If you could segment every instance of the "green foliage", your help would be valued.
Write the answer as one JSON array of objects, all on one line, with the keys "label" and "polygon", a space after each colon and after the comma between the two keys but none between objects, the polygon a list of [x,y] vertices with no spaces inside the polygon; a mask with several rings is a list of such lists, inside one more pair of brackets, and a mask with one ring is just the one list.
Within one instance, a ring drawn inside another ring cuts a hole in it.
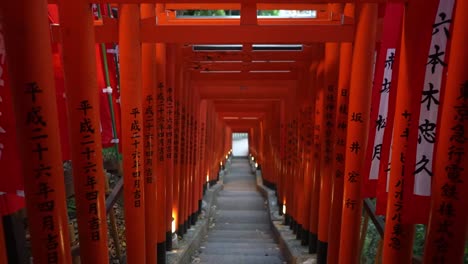
[{"label": "green foliage", "polygon": [[413,254],[416,256],[422,256],[424,252],[424,246],[426,233],[426,229],[425,225],[424,225],[419,224],[415,225],[415,235],[413,247]]},{"label": "green foliage", "polygon": [[[178,16],[230,16],[239,16],[240,14],[240,10],[178,10],[177,13]],[[279,10],[258,10],[257,15],[260,16],[278,16],[279,14]]]},{"label": "green foliage", "polygon": [[[369,220],[367,232],[365,236],[365,239],[363,249],[361,253],[361,262],[362,264],[371,263],[375,263],[375,259],[377,254],[379,242],[381,240],[380,235],[371,220]],[[364,221],[364,217],[363,216],[361,222],[363,226]]]},{"label": "green foliage", "polygon": [[121,160],[122,159],[122,155],[119,153],[115,147],[110,147],[112,148],[106,148],[102,149],[103,159],[104,162],[109,161],[117,160]]},{"label": "green foliage", "polygon": [[258,10],[257,15],[260,16],[279,16],[279,10]]}]

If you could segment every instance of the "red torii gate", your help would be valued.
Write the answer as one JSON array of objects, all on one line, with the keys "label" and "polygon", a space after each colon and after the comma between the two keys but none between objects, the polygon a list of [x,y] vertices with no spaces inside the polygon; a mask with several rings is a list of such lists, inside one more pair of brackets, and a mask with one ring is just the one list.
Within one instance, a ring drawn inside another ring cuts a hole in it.
[{"label": "red torii gate", "polygon": [[[362,122],[353,123],[348,114],[347,141],[365,145],[368,131],[370,94],[374,45],[380,34],[378,4],[403,1],[370,0],[366,1],[336,0],[335,3],[359,5],[355,15],[344,15],[322,0],[267,1],[227,0],[222,4],[209,0],[201,4],[194,0],[168,1],[112,0],[119,5],[119,20],[107,18],[93,22],[88,1],[48,1],[60,5],[61,24],[52,27],[52,39],[62,43],[64,51],[64,68],[67,84],[68,110],[80,230],[80,252],[83,262],[96,263],[107,262],[105,222],[104,183],[99,137],[93,132],[100,124],[94,109],[97,104],[96,73],[94,43],[118,42],[120,47],[123,143],[128,263],[156,262],[156,247],[161,251],[170,239],[173,218],[180,232],[198,209],[204,177],[213,180],[219,164],[229,150],[226,136],[228,132],[248,129],[258,135],[254,147],[267,171],[277,174],[269,178],[278,185],[281,203],[286,203],[288,216],[299,233],[304,229],[319,239],[319,261],[327,256],[328,214],[318,217],[318,209],[328,211],[331,185],[320,191],[322,198],[305,198],[308,190],[317,196],[320,182],[332,184],[321,150],[327,155],[336,126],[328,132],[325,128],[330,120],[338,107],[335,95],[344,73],[338,70],[336,56],[341,45],[341,56],[350,56],[342,51],[354,41],[348,111],[362,113]],[[24,175],[29,219],[40,219],[42,225],[30,225],[34,260],[40,263],[71,263],[66,220],[56,117],[57,108],[46,99],[54,95],[46,1],[22,1],[0,3],[0,11],[3,18],[16,117],[19,121],[19,135],[25,168]],[[340,263],[357,263],[357,243],[361,218],[360,185],[347,180],[344,187],[340,247],[328,253],[338,255]],[[448,86],[455,92],[468,75],[462,63],[468,57],[465,48],[468,22],[461,14],[455,21],[452,53],[456,59],[449,69]],[[242,10],[242,16],[238,20],[177,19],[173,10],[201,8]],[[276,21],[257,18],[256,10],[274,8],[320,10],[317,19],[281,19]],[[243,52],[217,52],[209,55],[183,48],[180,44],[243,44]],[[314,140],[316,158],[306,166],[297,160],[314,152],[300,136],[313,136],[300,126],[312,118],[320,127]],[[305,44],[302,52],[253,52],[251,43]],[[454,126],[457,115],[452,108],[461,103],[466,109],[466,99],[451,91],[446,96],[443,114],[445,122]],[[457,262],[461,257],[465,235],[456,231],[444,256],[447,263]],[[350,148],[342,148],[346,155],[344,174],[361,171],[363,155]],[[393,259],[411,260],[411,244],[397,250],[384,244],[384,262]],[[435,236],[437,223],[431,222],[425,262],[430,263],[438,242]],[[441,193],[436,192],[432,218],[444,218],[436,214],[439,206],[448,202]],[[460,213],[454,224],[461,231],[466,226],[466,214]],[[435,187],[446,185],[443,169],[439,168]],[[451,201],[458,213],[466,207],[466,199]],[[457,15],[466,12],[468,8],[466,1],[457,1]],[[450,149],[448,130],[441,129],[446,137],[440,144],[441,148]],[[413,0],[407,12],[423,7],[423,0]],[[89,117],[88,132],[82,132],[82,120]],[[148,171],[156,176],[156,186],[149,181]],[[266,132],[270,129],[281,131],[270,138]],[[322,111],[313,118],[308,108]],[[45,172],[47,177],[35,177],[37,170]],[[29,46],[32,41],[39,47],[40,53]],[[155,108],[154,116],[147,114],[148,108]],[[284,139],[289,136],[296,139],[286,144]],[[438,154],[445,164],[449,162],[443,154]],[[460,189],[466,190],[467,183],[460,183]],[[466,150],[466,142],[456,145]],[[269,165],[268,161],[277,162],[280,166]],[[145,161],[150,156],[156,163]],[[277,143],[271,147],[267,140]],[[145,210],[155,206],[157,211]],[[228,60],[241,62],[219,63]],[[232,115],[239,119],[225,119]],[[152,143],[151,131],[156,139]]]}]

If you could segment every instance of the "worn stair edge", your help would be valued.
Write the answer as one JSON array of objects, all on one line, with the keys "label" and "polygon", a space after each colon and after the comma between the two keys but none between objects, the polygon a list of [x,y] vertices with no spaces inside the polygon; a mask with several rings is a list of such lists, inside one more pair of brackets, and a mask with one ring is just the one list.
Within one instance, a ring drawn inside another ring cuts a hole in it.
[{"label": "worn stair edge", "polygon": [[206,203],[207,212],[205,214],[205,218],[197,221],[196,225],[192,226],[188,232],[184,235],[183,239],[179,241],[179,247],[167,253],[167,264],[188,264],[192,262],[192,257],[200,246],[204,238],[208,232],[209,223],[209,219],[214,216],[215,210],[211,209],[218,194],[223,188],[222,181],[216,184],[208,189],[203,199]]},{"label": "worn stair edge", "polygon": [[[282,216],[279,215],[279,208],[277,202],[277,198],[274,191],[263,185],[263,181],[261,171],[257,170],[253,172],[256,174],[257,189],[267,201],[267,209],[269,213],[270,222],[274,237],[277,242],[287,262],[291,264],[299,264],[301,263],[316,264],[316,254],[309,254],[307,246],[301,246],[301,241],[296,239],[296,235],[287,226],[283,225],[284,220]],[[251,170],[255,170],[253,166]]]}]

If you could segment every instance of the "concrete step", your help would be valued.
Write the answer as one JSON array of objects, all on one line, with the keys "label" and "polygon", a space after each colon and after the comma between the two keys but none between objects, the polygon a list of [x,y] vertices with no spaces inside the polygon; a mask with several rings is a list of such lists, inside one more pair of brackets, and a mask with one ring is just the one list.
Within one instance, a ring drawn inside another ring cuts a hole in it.
[{"label": "concrete step", "polygon": [[283,261],[283,260],[276,256],[255,256],[231,255],[205,255],[201,254],[200,257],[201,263],[218,264],[278,264],[287,263]]}]

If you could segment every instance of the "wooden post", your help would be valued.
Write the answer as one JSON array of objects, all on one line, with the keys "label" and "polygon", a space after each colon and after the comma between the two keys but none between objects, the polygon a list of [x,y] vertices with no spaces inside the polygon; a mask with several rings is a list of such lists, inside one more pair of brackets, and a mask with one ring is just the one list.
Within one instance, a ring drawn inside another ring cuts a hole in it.
[{"label": "wooden post", "polygon": [[347,136],[345,170],[344,177],[345,179],[344,190],[340,245],[339,263],[359,263],[359,253],[356,249],[360,236],[359,232],[360,228],[362,208],[361,189],[361,173],[363,166],[369,123],[373,67],[373,62],[377,23],[377,14],[378,8],[377,4],[370,4],[366,3],[361,6],[358,18],[351,72],[351,81],[349,95],[348,125]]},{"label": "wooden post", "polygon": [[61,18],[60,22],[62,35],[63,58],[69,129],[75,193],[80,249],[80,258],[83,263],[108,263],[107,242],[107,227],[105,203],[105,189],[106,181],[103,168],[101,136],[99,132],[100,123],[99,114],[99,90],[97,86],[96,49],[94,34],[92,11],[88,3],[76,1],[59,1],[59,8]]},{"label": "wooden post", "polygon": [[3,20],[7,58],[14,107],[21,161],[23,165],[22,170],[25,186],[26,204],[31,237],[32,255],[36,263],[71,263],[70,245],[63,173],[59,135],[57,105],[50,99],[56,97],[53,73],[51,45],[47,15],[47,1],[41,0],[34,1],[26,0],[0,2],[0,10]]},{"label": "wooden post", "polygon": [[336,112],[335,114],[338,80],[339,58],[340,47],[338,43],[325,43],[325,66],[324,101],[325,107],[321,109],[324,113],[324,117],[321,124],[321,128],[323,137],[321,149],[322,149],[321,164],[321,174],[319,217],[318,239],[317,256],[317,264],[326,263],[328,246],[328,230],[330,220],[331,194],[333,179],[333,173],[332,169],[333,159],[333,147],[335,140],[335,127],[334,127]]},{"label": "wooden post", "polygon": [[142,92],[141,49],[139,29],[140,25],[140,12],[139,5],[135,4],[122,4],[120,8],[119,34],[121,75],[121,98],[123,150],[125,218],[126,229],[127,259],[127,263],[145,263],[146,259],[145,254],[145,235],[144,176],[144,156],[143,117],[144,113],[142,105]]},{"label": "wooden post", "polygon": [[[350,81],[352,54],[352,43],[341,43],[340,52],[340,58],[339,75],[337,99],[336,112],[336,121],[335,125],[336,133],[336,144],[334,148],[332,178],[333,176],[333,184],[331,198],[330,220],[328,240],[328,250],[327,263],[332,264],[338,263],[340,239],[340,228],[335,228],[341,225],[341,218],[343,206],[343,194],[346,146],[346,126],[348,114],[348,98]],[[348,4],[345,8],[345,14],[354,13],[354,4]]]},{"label": "wooden post", "polygon": [[312,188],[312,192],[310,216],[310,223],[309,246],[309,253],[317,253],[318,230],[319,208],[320,186],[321,182],[320,169],[321,137],[322,139],[321,129],[320,125],[322,121],[324,104],[323,81],[324,64],[322,60],[319,64],[316,72],[315,73],[315,79],[314,83],[315,89],[315,108],[314,131],[314,149],[313,166],[312,183],[311,181]]},{"label": "wooden post", "polygon": [[468,51],[466,47],[468,40],[468,1],[456,1],[455,13],[453,23],[452,40],[445,93],[441,102],[441,114],[436,156],[435,170],[432,188],[432,198],[430,220],[428,227],[428,234],[425,246],[424,263],[462,263],[463,259],[466,239],[468,196],[468,182],[466,181],[468,158],[466,151],[468,150],[468,141],[466,135],[468,128],[468,69],[466,65],[468,58]]},{"label": "wooden post", "polygon": [[166,48],[166,61],[167,65],[166,72],[166,82],[167,84],[165,88],[166,93],[165,102],[165,122],[164,126],[165,140],[165,161],[166,183],[166,251],[172,251],[172,222],[174,217],[173,202],[173,177],[174,173],[173,154],[173,129],[174,121],[173,123],[174,115],[174,75],[175,73],[174,48],[173,44],[168,44]]},{"label": "wooden post", "polygon": [[[146,243],[146,263],[156,263],[157,257],[157,220],[158,215],[156,210],[157,204],[157,190],[155,170],[156,144],[155,145],[156,135],[156,128],[155,121],[156,117],[155,104],[156,98],[155,94],[157,85],[156,80],[156,46],[152,43],[144,43],[142,46],[142,84],[143,90],[142,92],[144,119],[143,133],[144,137],[144,161],[145,217]],[[140,12],[142,19],[155,17],[155,8],[154,4],[142,4]]]},{"label": "wooden post", "polygon": [[[157,78],[156,101],[156,144],[157,148],[156,163],[156,175],[157,195],[156,199],[157,205],[156,210],[159,217],[156,218],[157,228],[157,260],[159,264],[163,264],[166,263],[166,228],[167,224],[166,209],[166,183],[165,160],[165,96],[166,74],[166,57],[165,44],[156,44],[156,62]],[[157,11],[160,7],[157,4]]]}]

